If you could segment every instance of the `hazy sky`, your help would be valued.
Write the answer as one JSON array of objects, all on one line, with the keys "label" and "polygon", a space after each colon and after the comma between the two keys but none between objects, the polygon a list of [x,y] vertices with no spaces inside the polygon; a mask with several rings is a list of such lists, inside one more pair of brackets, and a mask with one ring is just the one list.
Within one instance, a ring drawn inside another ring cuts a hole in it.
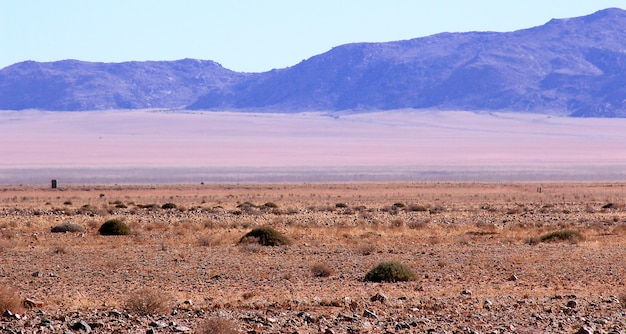
[{"label": "hazy sky", "polygon": [[286,67],[345,43],[390,41],[420,37],[442,32],[481,31],[510,31],[544,24],[551,19],[586,15],[608,7],[626,8],[626,0],[344,0],[0,0],[0,68],[25,60],[48,61],[67,59],[112,62],[136,60],[167,60],[193,58],[213,60],[232,70],[254,72]]}]

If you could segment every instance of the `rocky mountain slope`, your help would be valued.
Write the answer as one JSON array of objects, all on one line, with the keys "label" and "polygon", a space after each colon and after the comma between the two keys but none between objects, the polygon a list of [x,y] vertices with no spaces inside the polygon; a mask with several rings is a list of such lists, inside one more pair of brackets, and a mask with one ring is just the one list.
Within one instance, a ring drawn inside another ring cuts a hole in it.
[{"label": "rocky mountain slope", "polygon": [[109,63],[95,63],[72,60],[44,63],[29,61],[16,64],[0,70],[0,109],[18,110],[23,109],[60,110],[65,111],[154,108],[182,108],[196,100],[200,95],[208,93],[212,89],[223,89],[246,75],[228,70],[215,62],[189,59],[174,61],[160,61]]},{"label": "rocky mountain slope", "polygon": [[173,62],[137,62],[117,64],[100,64],[66,61],[51,63],[25,62],[0,70],[0,109],[21,109],[30,108],[66,110],[161,107],[218,110],[222,109],[290,111],[317,110],[383,110],[403,108],[450,110],[476,110],[529,112],[586,117],[626,117],[626,10],[611,8],[583,17],[553,20],[542,26],[506,33],[489,32],[445,33],[410,40],[382,43],[358,43],[339,46],[291,67],[267,72],[246,74],[229,71],[212,62],[189,60]]}]

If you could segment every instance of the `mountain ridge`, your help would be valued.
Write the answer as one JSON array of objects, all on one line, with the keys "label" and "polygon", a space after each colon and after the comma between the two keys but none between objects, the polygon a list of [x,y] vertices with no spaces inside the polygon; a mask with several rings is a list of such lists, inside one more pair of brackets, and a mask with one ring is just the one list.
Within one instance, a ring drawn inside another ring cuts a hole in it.
[{"label": "mountain ridge", "polygon": [[609,8],[581,17],[551,20],[544,25],[508,32],[479,32],[443,33],[413,39],[380,43],[353,43],[341,45],[289,67],[256,73],[242,73],[229,70],[214,62],[188,59],[168,62],[82,63],[84,71],[80,71],[81,62],[73,61],[38,63],[39,69],[29,69],[33,64],[19,63],[0,70],[0,109],[23,109],[34,108],[56,110],[159,108],[185,108],[193,110],[268,110],[280,112],[362,110],[385,110],[405,108],[447,110],[529,112],[580,117],[626,117],[626,29],[626,10]]}]

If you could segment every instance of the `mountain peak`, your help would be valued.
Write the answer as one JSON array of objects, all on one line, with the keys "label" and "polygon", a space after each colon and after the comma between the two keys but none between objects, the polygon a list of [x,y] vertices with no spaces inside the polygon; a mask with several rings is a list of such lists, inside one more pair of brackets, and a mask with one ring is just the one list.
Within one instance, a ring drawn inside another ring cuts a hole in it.
[{"label": "mountain peak", "polygon": [[414,39],[383,43],[357,43],[341,45],[287,68],[260,73],[239,73],[228,70],[210,60],[184,59],[173,61],[155,61],[112,63],[94,63],[71,60],[47,63],[23,62],[0,70],[0,109],[91,110],[95,109],[162,108],[265,110],[284,112],[311,110],[383,110],[404,108],[450,110],[477,110],[527,112],[579,116],[626,117],[626,33],[626,11],[616,8],[608,8],[584,17],[552,20],[541,26],[507,33],[487,32],[443,33]]}]

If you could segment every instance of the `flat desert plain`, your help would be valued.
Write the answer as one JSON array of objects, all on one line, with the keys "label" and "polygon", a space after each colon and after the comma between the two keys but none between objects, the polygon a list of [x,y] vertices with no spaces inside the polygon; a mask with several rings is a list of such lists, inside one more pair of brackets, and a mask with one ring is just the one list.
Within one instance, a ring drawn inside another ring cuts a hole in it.
[{"label": "flat desert plain", "polygon": [[[62,185],[57,189],[41,186],[0,186],[0,331],[8,333],[171,333],[175,332],[226,333],[623,333],[626,328],[626,228],[625,183],[497,183],[398,182],[390,183],[143,185]],[[365,275],[379,263],[389,261],[403,264],[415,274],[413,280],[396,282],[364,282]],[[252,229],[268,225],[288,237],[290,245],[262,246],[253,238],[241,238]],[[109,219],[119,219],[130,227],[130,235],[102,236],[97,231]],[[71,223],[83,227],[83,232],[51,233],[51,227]]]},{"label": "flat desert plain", "polygon": [[530,114],[450,112],[405,110],[351,114],[323,113],[278,114],[274,113],[209,112],[186,113],[182,111],[135,110],[78,112],[0,111],[0,184],[46,184],[57,178],[61,184],[214,183],[385,181],[589,181],[626,180],[626,119],[580,119]]}]

